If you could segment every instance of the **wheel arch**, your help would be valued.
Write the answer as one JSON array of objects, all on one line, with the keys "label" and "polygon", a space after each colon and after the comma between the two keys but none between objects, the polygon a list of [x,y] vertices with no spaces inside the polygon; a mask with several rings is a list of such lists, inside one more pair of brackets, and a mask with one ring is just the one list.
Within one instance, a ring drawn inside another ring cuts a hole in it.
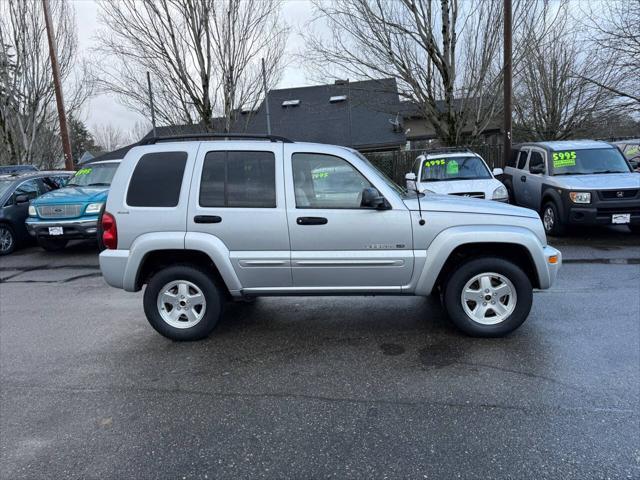
[{"label": "wheel arch", "polygon": [[493,256],[506,259],[521,267],[528,277],[535,288],[544,288],[550,281],[543,250],[543,246],[533,232],[523,227],[491,226],[479,230],[477,226],[457,227],[446,230],[437,236],[427,250],[427,261],[416,284],[416,294],[427,295],[440,286],[460,262],[471,258]]}]

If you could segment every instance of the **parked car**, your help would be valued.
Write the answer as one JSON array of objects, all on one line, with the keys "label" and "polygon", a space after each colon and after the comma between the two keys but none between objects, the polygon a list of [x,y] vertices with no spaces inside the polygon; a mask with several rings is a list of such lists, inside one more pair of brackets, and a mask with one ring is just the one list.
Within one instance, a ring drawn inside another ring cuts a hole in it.
[{"label": "parked car", "polygon": [[52,172],[33,172],[27,171],[8,175],[0,175],[0,255],[7,255],[31,240],[25,225],[25,220],[28,215],[29,202],[42,194],[57,189],[64,180],[72,176],[73,172],[58,171]]},{"label": "parked car", "polygon": [[107,249],[100,254],[100,267],[107,284],[129,291],[139,291],[145,283],[144,310],[151,325],[161,334],[174,340],[193,340],[207,337],[219,321],[224,301],[268,295],[334,295],[338,294],[425,295],[441,291],[447,313],[459,329],[473,336],[502,336],[525,322],[532,304],[532,288],[548,288],[553,284],[562,259],[559,251],[548,246],[540,218],[535,212],[506,204],[440,195],[425,195],[403,189],[382,174],[358,152],[345,147],[291,142],[274,136],[237,140],[156,142],[153,138],[129,150],[115,175],[102,219],[103,241]]},{"label": "parked car", "polygon": [[5,175],[19,173],[32,172],[36,172],[39,170],[36,166],[30,165],[0,165],[0,175]]},{"label": "parked car", "polygon": [[620,149],[627,160],[635,171],[640,172],[640,139],[634,139],[630,140],[626,140],[615,143]]},{"label": "parked car", "polygon": [[580,140],[527,143],[514,147],[509,164],[505,168],[504,182],[508,189],[513,203],[533,209],[541,214],[546,233],[553,235],[561,235],[567,225],[599,225],[618,224],[627,225],[636,233],[640,227],[640,174],[634,173],[620,151],[611,144],[599,141]]},{"label": "parked car", "polygon": [[495,200],[503,202],[508,202],[508,194],[505,186],[494,177],[503,173],[502,169],[498,168],[491,171],[480,155],[468,150],[458,150],[446,149],[426,153],[417,157],[412,170],[405,175],[407,189],[433,193],[454,195],[474,198]]},{"label": "parked car", "polygon": [[68,182],[65,187],[44,195],[33,201],[29,209],[29,216],[25,223],[29,233],[36,238],[39,245],[49,251],[56,251],[64,248],[71,239],[97,239],[98,219],[107,197],[111,182],[120,162],[119,160],[92,163],[78,170]]}]

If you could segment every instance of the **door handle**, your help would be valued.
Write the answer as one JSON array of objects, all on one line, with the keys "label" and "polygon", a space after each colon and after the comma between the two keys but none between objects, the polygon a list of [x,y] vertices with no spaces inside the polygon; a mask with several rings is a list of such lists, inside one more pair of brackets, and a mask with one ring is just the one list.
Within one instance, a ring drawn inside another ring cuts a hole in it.
[{"label": "door handle", "polygon": [[296,221],[298,225],[323,225],[328,223],[328,222],[327,218],[321,217],[298,217]]},{"label": "door handle", "polygon": [[526,176],[522,175],[524,176],[521,176],[520,178],[522,182],[526,182]]},{"label": "door handle", "polygon": [[220,216],[208,215],[196,215],[194,218],[194,222],[197,223],[206,224],[219,223],[223,220]]}]

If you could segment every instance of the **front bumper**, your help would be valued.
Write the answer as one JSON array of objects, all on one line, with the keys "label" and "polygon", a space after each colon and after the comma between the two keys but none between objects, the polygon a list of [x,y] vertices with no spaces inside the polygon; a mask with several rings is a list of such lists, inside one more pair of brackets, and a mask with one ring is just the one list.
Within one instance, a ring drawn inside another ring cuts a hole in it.
[{"label": "front bumper", "polygon": [[[555,283],[559,270],[562,264],[562,255],[560,251],[548,245],[543,248],[546,267],[548,274],[547,280],[540,278],[540,287],[544,289],[549,288]],[[554,263],[551,262],[554,257],[556,259]]]},{"label": "front bumper", "polygon": [[630,224],[640,224],[640,193],[633,197],[622,199],[605,199],[601,198],[601,191],[591,191],[592,202],[588,204],[580,204],[574,203],[568,198],[568,191],[562,195],[563,205],[563,213],[562,217],[563,223],[574,225],[611,225],[613,216],[617,214],[626,214],[630,215]]},{"label": "front bumper", "polygon": [[[25,222],[28,232],[35,237],[47,237],[61,239],[93,239],[97,238],[98,215],[94,216],[68,220],[44,220],[29,218]],[[63,235],[50,235],[49,230],[50,227],[62,227],[63,231]]]}]

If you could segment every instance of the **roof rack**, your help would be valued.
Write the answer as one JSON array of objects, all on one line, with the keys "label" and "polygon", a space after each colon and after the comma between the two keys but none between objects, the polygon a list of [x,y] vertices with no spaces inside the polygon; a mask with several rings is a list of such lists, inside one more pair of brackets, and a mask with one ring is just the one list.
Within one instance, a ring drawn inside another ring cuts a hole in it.
[{"label": "roof rack", "polygon": [[443,148],[425,149],[422,154],[429,154],[454,153],[461,153],[466,152],[475,153],[467,147],[441,147]]},{"label": "roof rack", "polygon": [[151,137],[146,139],[142,139],[139,143],[139,145],[148,145],[155,144],[159,142],[170,141],[206,140],[213,139],[223,140],[234,139],[245,139],[268,140],[272,142],[295,143],[291,140],[281,136],[255,134],[233,133],[199,133],[197,134],[191,134]]}]

